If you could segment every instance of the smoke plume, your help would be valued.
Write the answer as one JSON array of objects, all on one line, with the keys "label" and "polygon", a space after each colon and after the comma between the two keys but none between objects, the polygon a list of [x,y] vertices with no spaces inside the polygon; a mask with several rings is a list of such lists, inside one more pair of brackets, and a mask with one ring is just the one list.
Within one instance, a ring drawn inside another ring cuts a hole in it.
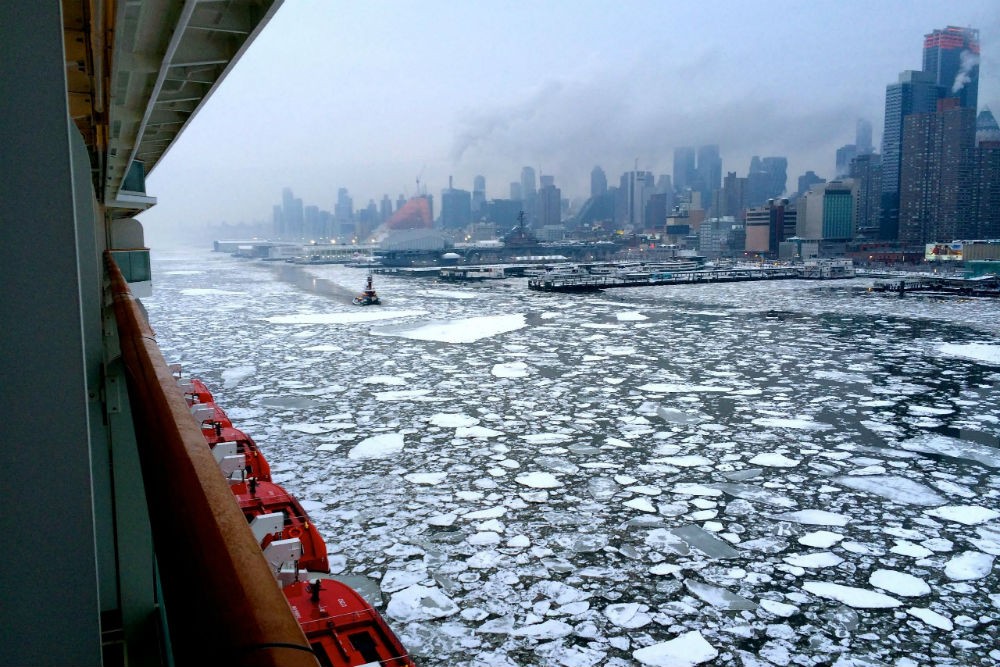
[{"label": "smoke plume", "polygon": [[963,50],[960,55],[960,68],[957,74],[951,89],[951,93],[957,93],[967,84],[971,81],[970,71],[980,63],[980,57],[968,50]]}]

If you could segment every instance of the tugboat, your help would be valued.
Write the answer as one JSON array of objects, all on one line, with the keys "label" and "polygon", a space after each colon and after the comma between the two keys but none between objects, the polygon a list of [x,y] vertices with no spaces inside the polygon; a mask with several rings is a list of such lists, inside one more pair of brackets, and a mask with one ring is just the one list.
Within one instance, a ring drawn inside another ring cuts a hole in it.
[{"label": "tugboat", "polygon": [[373,280],[371,272],[368,273],[365,290],[353,299],[354,305],[362,306],[375,305],[380,305],[381,301],[373,287],[372,280]]}]

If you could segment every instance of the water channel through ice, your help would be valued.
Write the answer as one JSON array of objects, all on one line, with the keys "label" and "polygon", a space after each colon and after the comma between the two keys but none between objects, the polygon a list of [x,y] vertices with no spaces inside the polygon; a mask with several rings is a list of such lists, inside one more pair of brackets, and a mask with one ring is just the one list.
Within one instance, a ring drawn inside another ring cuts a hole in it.
[{"label": "water channel through ice", "polygon": [[420,665],[746,665],[1000,665],[1000,353],[1000,303],[990,300],[878,295],[867,292],[870,279],[664,286],[568,296],[529,292],[524,278],[464,285],[379,275],[374,278],[383,306],[359,308],[349,301],[364,286],[365,270],[334,265],[307,267],[249,261],[200,250],[154,252],[154,295],[144,301],[166,359],[205,381],[236,426],[253,437],[271,464],[274,480],[300,499],[328,542],[332,571],[372,600]]}]

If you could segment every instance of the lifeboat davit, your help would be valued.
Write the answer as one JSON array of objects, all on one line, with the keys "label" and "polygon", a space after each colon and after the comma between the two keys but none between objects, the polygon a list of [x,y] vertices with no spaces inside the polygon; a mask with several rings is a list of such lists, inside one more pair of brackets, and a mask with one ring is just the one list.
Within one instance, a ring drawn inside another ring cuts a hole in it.
[{"label": "lifeboat davit", "polygon": [[[244,482],[231,485],[240,507],[255,533],[263,550],[275,540],[299,539],[302,546],[302,554],[298,562],[298,568],[313,572],[329,572],[329,566],[326,545],[318,531],[297,499],[280,486],[270,482],[251,479]],[[282,514],[280,524],[276,521],[269,526],[255,527],[254,518],[277,514]]]},{"label": "lifeboat davit", "polygon": [[185,399],[189,406],[199,403],[207,403],[214,402],[214,399],[207,387],[200,379],[194,378],[178,380],[178,382],[183,391]]},{"label": "lifeboat davit", "polygon": [[311,582],[299,581],[284,587],[283,591],[293,611],[321,664],[336,667],[348,667],[362,665],[380,665],[384,667],[416,667],[397,638],[377,611],[355,591],[345,584],[332,579],[318,579]]},{"label": "lifeboat davit", "polygon": [[239,478],[252,477],[260,481],[271,481],[271,475],[270,466],[254,441],[244,432],[229,425],[217,422],[206,422],[202,423],[201,431],[203,436],[213,450],[226,443],[235,443],[235,450],[233,454],[245,455],[245,474]]}]

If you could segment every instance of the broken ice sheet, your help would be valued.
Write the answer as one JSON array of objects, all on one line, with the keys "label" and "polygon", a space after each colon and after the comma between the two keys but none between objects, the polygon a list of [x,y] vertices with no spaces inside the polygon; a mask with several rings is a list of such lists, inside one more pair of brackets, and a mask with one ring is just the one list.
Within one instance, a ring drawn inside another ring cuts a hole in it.
[{"label": "broken ice sheet", "polygon": [[703,554],[710,558],[719,559],[735,558],[739,556],[739,552],[725,542],[715,537],[710,533],[695,525],[687,525],[672,529],[653,529],[646,536],[646,544],[656,549],[680,555],[689,555],[692,550]]},{"label": "broken ice sheet", "polygon": [[871,476],[855,477],[844,476],[833,478],[834,482],[853,489],[870,493],[904,504],[931,506],[941,505],[945,503],[946,499],[927,486],[903,477],[891,475],[869,475]]},{"label": "broken ice sheet", "polygon": [[699,631],[691,631],[682,634],[671,640],[655,644],[633,651],[633,657],[643,665],[651,667],[692,667],[715,659],[718,655],[718,650],[709,644]]},{"label": "broken ice sheet", "polygon": [[757,608],[757,604],[738,595],[724,588],[691,579],[684,579],[684,585],[694,595],[716,608],[727,610],[753,610]]},{"label": "broken ice sheet", "polygon": [[827,582],[813,581],[807,581],[801,586],[807,591],[817,596],[832,599],[854,608],[883,608],[896,607],[902,604],[899,600],[874,591]]}]

